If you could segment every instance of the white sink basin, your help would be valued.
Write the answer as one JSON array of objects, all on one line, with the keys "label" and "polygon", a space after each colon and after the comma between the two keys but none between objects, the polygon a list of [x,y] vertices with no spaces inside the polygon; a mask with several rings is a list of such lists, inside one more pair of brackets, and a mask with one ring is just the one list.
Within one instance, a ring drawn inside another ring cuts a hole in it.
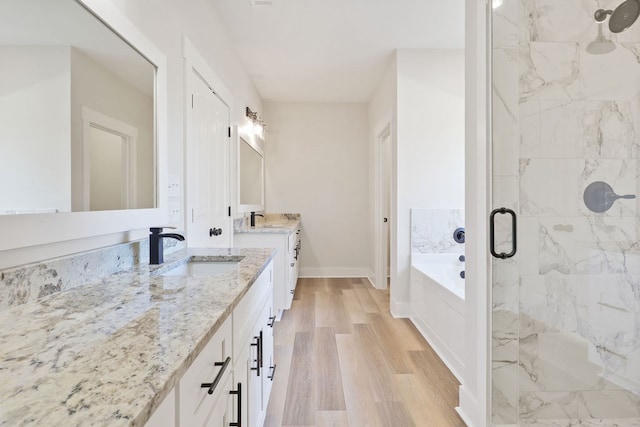
[{"label": "white sink basin", "polygon": [[233,269],[237,266],[239,261],[192,261],[174,268],[162,274],[162,276],[210,276],[222,274]]}]

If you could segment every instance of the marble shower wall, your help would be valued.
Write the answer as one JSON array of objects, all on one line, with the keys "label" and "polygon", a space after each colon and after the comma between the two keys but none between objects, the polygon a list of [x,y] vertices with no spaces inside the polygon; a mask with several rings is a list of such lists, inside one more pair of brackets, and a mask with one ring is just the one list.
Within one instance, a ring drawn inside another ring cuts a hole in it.
[{"label": "marble shower wall", "polygon": [[[149,242],[147,238],[142,241],[118,245],[49,260],[0,271],[0,310],[33,301],[39,298],[55,293],[76,287],[121,271],[130,269],[141,263],[149,263]],[[164,245],[166,254],[185,247],[184,243],[173,239],[166,239]]]},{"label": "marble shower wall", "polygon": [[[610,34],[607,26],[596,23],[592,15],[598,8],[613,9],[623,0],[506,0],[493,14],[493,167],[494,207],[506,206],[518,211],[519,255],[506,261],[493,260],[493,337],[492,418],[494,424],[567,426],[574,425],[640,426],[640,199],[616,201],[606,213],[592,213],[583,203],[583,191],[593,181],[607,181],[618,194],[640,194],[640,22],[621,34]],[[497,234],[509,241],[508,228],[498,223]],[[594,43],[600,30],[606,42]]]},{"label": "marble shower wall", "polygon": [[460,253],[461,244],[457,243],[453,238],[453,231],[460,227],[464,227],[464,211],[457,209],[411,209],[411,253]]}]

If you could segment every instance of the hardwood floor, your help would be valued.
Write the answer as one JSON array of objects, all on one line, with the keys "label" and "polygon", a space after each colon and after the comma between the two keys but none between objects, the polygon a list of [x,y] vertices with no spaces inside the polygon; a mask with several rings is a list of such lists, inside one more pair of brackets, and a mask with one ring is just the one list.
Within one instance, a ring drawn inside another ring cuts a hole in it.
[{"label": "hardwood floor", "polygon": [[456,427],[465,425],[454,409],[458,402],[458,382],[408,319],[393,319],[389,312],[389,291],[375,289],[364,279],[300,279],[292,306],[275,325],[274,334],[276,373],[267,413],[266,426],[381,426]]}]

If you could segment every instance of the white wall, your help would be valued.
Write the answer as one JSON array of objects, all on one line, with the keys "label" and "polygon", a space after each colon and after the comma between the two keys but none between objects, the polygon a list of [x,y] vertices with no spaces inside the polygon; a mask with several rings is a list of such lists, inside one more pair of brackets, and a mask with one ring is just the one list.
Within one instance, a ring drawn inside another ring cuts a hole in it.
[{"label": "white wall", "polygon": [[[210,67],[224,83],[233,95],[232,122],[241,125],[245,124],[244,108],[248,105],[255,111],[262,112],[262,101],[260,95],[230,43],[226,31],[218,13],[210,0],[184,0],[179,2],[171,0],[111,0],[112,4],[124,15],[167,56],[168,104],[168,125],[167,129],[169,174],[177,177],[180,185],[178,193],[183,195],[184,106],[185,102],[184,87],[184,64],[182,56],[182,36],[186,35],[209,63]],[[130,240],[129,232],[116,235],[103,236],[2,252],[0,268],[4,268],[95,248]]]},{"label": "white wall", "polygon": [[397,194],[396,219],[397,251],[396,278],[391,287],[391,305],[394,315],[407,316],[409,312],[410,240],[410,208],[446,209],[464,209],[465,185],[464,142],[465,111],[464,78],[464,50],[429,49],[425,50],[398,50],[397,55],[397,137],[396,160],[397,175],[396,190]]},{"label": "white wall", "polygon": [[276,213],[301,213],[303,229],[302,236],[303,246],[300,264],[300,275],[336,277],[343,276],[361,277],[371,275],[368,255],[372,241],[368,232],[369,211],[368,182],[368,112],[366,104],[311,104],[265,103],[265,120],[268,126],[268,132],[265,144],[266,211]]},{"label": "white wall", "polygon": [[13,64],[9,68],[0,66],[0,183],[0,213],[9,210],[17,210],[25,212],[42,211],[70,212],[71,208],[70,137],[70,52],[68,47],[2,46],[0,50],[0,64]]}]

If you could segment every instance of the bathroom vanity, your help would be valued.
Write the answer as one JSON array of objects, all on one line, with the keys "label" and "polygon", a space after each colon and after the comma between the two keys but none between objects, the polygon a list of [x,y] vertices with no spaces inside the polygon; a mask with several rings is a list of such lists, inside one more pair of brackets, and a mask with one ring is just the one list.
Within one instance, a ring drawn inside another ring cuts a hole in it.
[{"label": "bathroom vanity", "polygon": [[291,307],[299,274],[299,259],[301,251],[301,242],[300,238],[301,228],[300,214],[266,214],[264,218],[256,218],[255,226],[251,226],[246,220],[240,225],[235,227],[235,246],[241,248],[260,247],[273,248],[277,251],[274,260],[274,281],[273,303],[277,321],[281,319],[283,311]]},{"label": "bathroom vanity", "polygon": [[[252,426],[263,425],[274,373],[272,328],[274,320],[272,305],[273,261],[274,252],[270,249],[212,249],[172,254],[163,265],[151,266],[147,264],[24,304],[0,312],[0,341],[2,345],[0,396],[0,425],[135,425],[164,426],[221,425],[236,422]],[[201,261],[229,263],[224,272],[171,273],[187,264]]]}]

